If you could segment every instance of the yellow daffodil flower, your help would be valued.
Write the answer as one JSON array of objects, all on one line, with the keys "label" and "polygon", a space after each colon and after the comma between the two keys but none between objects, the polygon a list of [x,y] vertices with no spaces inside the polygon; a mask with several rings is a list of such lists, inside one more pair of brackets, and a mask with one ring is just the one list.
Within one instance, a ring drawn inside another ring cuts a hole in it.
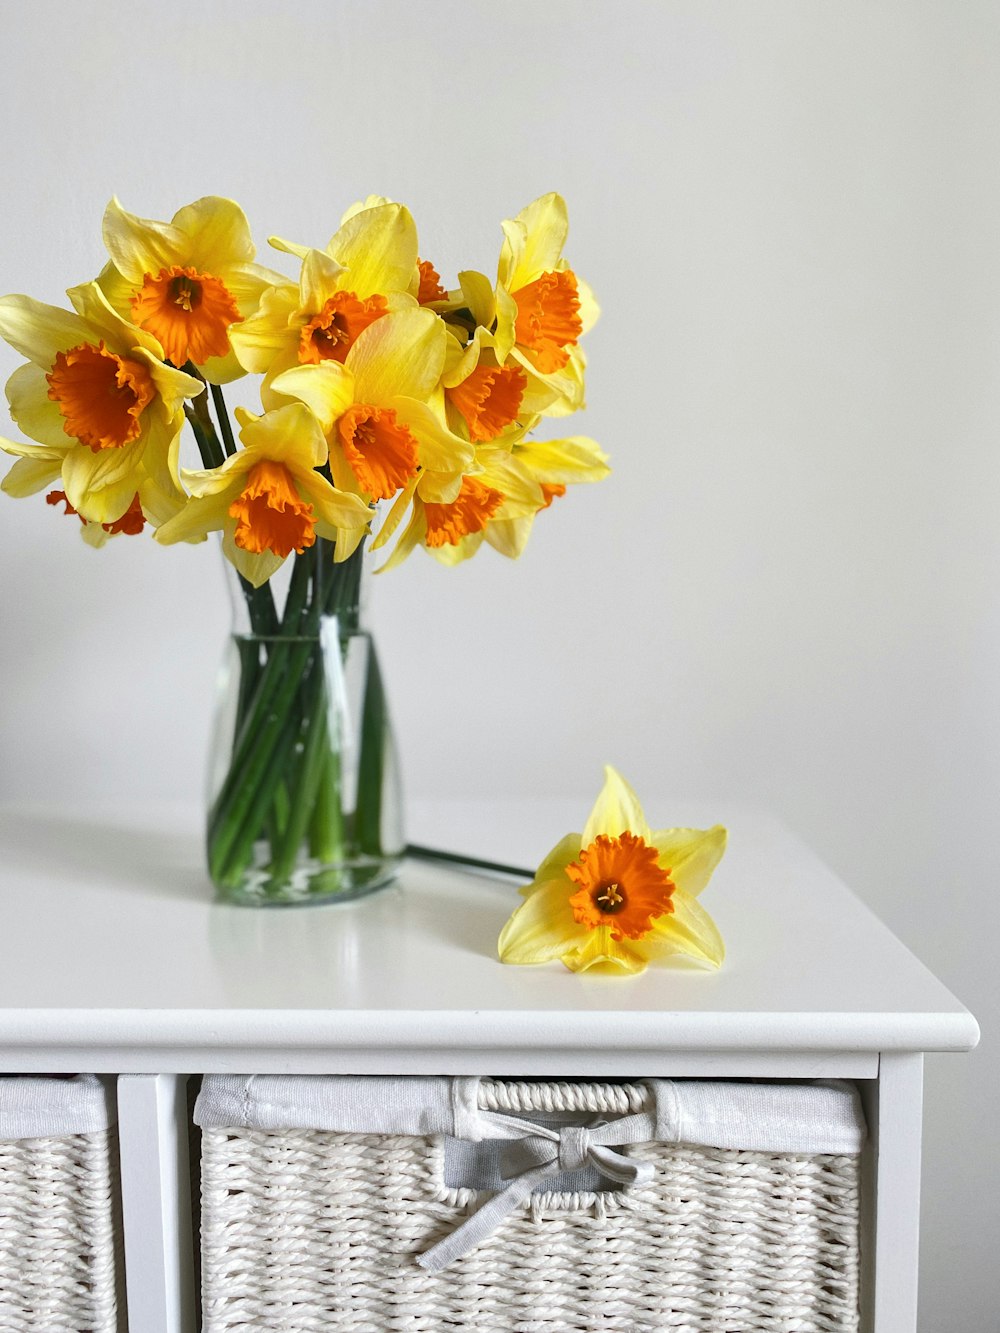
[{"label": "yellow daffodil flower", "polygon": [[461,475],[424,473],[400,496],[387,517],[372,549],[378,549],[389,541],[409,506],[410,519],[380,573],[400,565],[419,544],[441,563],[452,566],[474,555],[494,521],[520,521],[535,513],[545,503],[542,489],[524,470],[511,466],[510,453],[505,449],[480,447],[476,452],[474,470]]},{"label": "yellow daffodil flower", "polygon": [[336,486],[371,501],[392,498],[427,472],[455,479],[451,491],[457,492],[461,475],[475,458],[472,444],[451,433],[428,401],[436,394],[444,364],[448,336],[441,320],[430,311],[414,308],[391,313],[369,325],[355,340],[342,363],[328,359],[317,365],[301,365],[285,372],[262,389],[264,404],[294,398],[308,405],[318,418],[329,441],[329,460],[332,478]]},{"label": "yellow daffodil flower", "polygon": [[222,384],[246,373],[231,348],[230,332],[255,313],[265,291],[285,278],[253,262],[255,251],[245,213],[233,200],[209,195],[177,211],[169,224],[138,217],[122,208],[116,197],[108,204],[102,231],[111,260],[97,280],[118,313],[153,335],[162,346],[166,358],[179,368],[191,360],[211,383]]},{"label": "yellow daffodil flower", "polygon": [[585,358],[578,341],[597,319],[599,309],[590,289],[561,256],[569,230],[565,201],[556,193],[540,197],[502,225],[505,237],[500,256],[495,287],[483,274],[469,270],[459,275],[464,300],[477,326],[460,373],[464,379],[470,362],[476,364],[486,347],[492,348],[498,365],[518,364],[526,379],[521,401],[525,412],[564,416],[583,406]]},{"label": "yellow daffodil flower", "polygon": [[[142,533],[147,523],[157,526],[181,510],[185,502],[185,496],[174,487],[165,492],[152,477],[142,476],[138,483],[139,488],[125,512],[113,522],[99,523],[87,519],[74,508],[63,490],[57,489],[50,490],[45,497],[47,505],[63,508],[62,513],[66,516],[76,516],[81,524],[80,533],[85,543],[96,548],[102,547],[112,537],[120,535],[134,536]],[[34,476],[21,472],[13,485],[8,485],[14,473],[8,474],[3,489],[16,496],[32,494],[55,481],[59,475],[59,467],[48,460],[23,460],[32,463]]]},{"label": "yellow daffodil flower", "polygon": [[258,314],[233,330],[233,344],[243,365],[250,371],[267,374],[269,379],[296,365],[318,364],[328,361],[343,363],[355,341],[366,328],[389,311],[415,307],[419,288],[416,227],[408,210],[400,204],[378,201],[375,206],[350,211],[325,250],[306,248],[276,237],[270,240],[275,247],[296,255],[303,261],[298,285],[285,281],[266,293]]},{"label": "yellow daffodil flower", "polygon": [[553,440],[519,438],[513,443],[507,466],[533,481],[541,490],[541,503],[529,513],[498,513],[484,530],[484,539],[501,554],[513,559],[519,557],[524,551],[536,518],[542,512],[550,508],[554,500],[564,495],[568,485],[603,480],[610,472],[607,457],[593,440],[581,435]]},{"label": "yellow daffodil flower", "polygon": [[184,471],[181,475],[193,498],[155,533],[156,540],[164,544],[202,539],[209,531],[223,531],[223,551],[243,577],[258,588],[277,570],[292,551],[300,553],[314,544],[317,535],[335,542],[334,559],[342,562],[354,551],[365,534],[371,511],[357,496],[338,491],[318,470],[326,461],[327,447],[320,425],[306,406],[295,402],[257,416],[237,407],[242,448],[216,469]]},{"label": "yellow daffodil flower", "polygon": [[154,337],[119,317],[94,282],[68,292],[76,311],[67,311],[18,295],[0,298],[0,334],[29,360],[9,379],[6,390],[12,417],[24,433],[40,443],[32,445],[0,439],[0,448],[20,457],[3,484],[8,494],[31,494],[34,479],[45,471],[60,476],[70,505],[86,519],[99,525],[118,521],[130,507],[144,477],[152,477],[162,493],[176,490],[178,439],[184,422],[183,401],[204,391],[201,381],[163,364],[162,348]]},{"label": "yellow daffodil flower", "polygon": [[539,866],[533,883],[521,891],[525,898],[500,933],[498,948],[502,963],[537,964],[559,959],[573,972],[593,967],[640,973],[652,959],[679,953],[718,967],[724,959],[724,946],[717,927],[697,899],[725,851],[727,831],[719,825],[705,831],[686,828],[651,831],[635,792],[611,766],[605,768],[605,784],[581,834],[567,834]]},{"label": "yellow daffodil flower", "polygon": [[[368,214],[377,209],[394,209],[401,210],[393,224],[401,241],[404,237],[408,249],[411,242],[416,252],[416,232],[409,214],[403,207],[384,196],[370,195],[365,200],[354,203],[346,210],[341,219],[341,229],[328,244],[327,253],[348,265],[350,260],[344,257],[353,234],[347,224],[359,214]],[[431,262],[417,257],[415,273],[411,270],[406,290],[415,297],[420,306],[428,305],[438,308],[449,304],[449,292],[441,286],[440,275]],[[271,239],[271,243],[292,253],[301,253],[301,248],[275,237]],[[370,216],[362,220],[365,227],[382,227],[387,224],[380,218]],[[368,250],[372,248],[368,242],[362,242],[362,249]]]},{"label": "yellow daffodil flower", "polygon": [[593,440],[581,437],[544,441],[526,439],[524,435],[538,423],[536,418],[476,449],[476,471],[461,477],[458,493],[454,493],[454,480],[447,477],[450,487],[434,493],[430,485],[437,480],[429,473],[397,501],[372,546],[375,550],[387,543],[401,523],[403,503],[412,504],[410,519],[382,570],[394,569],[420,544],[441,564],[454,565],[474,556],[484,540],[505,557],[516,559],[524,552],[536,516],[564,494],[568,484],[599,480],[609,474],[607,458]]},{"label": "yellow daffodil flower", "polygon": [[454,337],[448,339],[448,354],[442,379],[448,423],[451,428],[477,444],[493,440],[518,423],[527,384],[525,372],[517,364],[500,365],[492,348],[481,348],[474,358],[461,353]]}]

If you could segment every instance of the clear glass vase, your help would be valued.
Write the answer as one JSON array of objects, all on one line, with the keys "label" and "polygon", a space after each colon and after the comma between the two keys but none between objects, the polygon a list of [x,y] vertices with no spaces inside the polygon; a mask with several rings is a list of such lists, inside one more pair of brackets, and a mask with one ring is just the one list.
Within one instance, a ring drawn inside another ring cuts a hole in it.
[{"label": "clear glass vase", "polygon": [[207,845],[209,873],[221,899],[252,905],[301,904],[358,898],[392,882],[405,846],[399,766],[375,642],[360,622],[361,552],[334,566],[328,542],[319,543],[295,558],[280,617],[271,585],[255,591],[242,581],[236,594],[237,620],[220,674],[217,713],[210,758]]}]

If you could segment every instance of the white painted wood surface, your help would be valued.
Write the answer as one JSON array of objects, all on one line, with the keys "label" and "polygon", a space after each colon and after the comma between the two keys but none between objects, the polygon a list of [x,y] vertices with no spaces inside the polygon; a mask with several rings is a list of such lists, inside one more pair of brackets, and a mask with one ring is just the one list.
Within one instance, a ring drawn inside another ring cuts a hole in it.
[{"label": "white painted wood surface", "polygon": [[873,1281],[870,1285],[870,1305],[875,1333],[915,1333],[917,1326],[917,1299],[919,1248],[923,1055],[892,1052],[882,1056],[876,1094],[877,1105],[866,1108],[872,1142],[875,1179]]},{"label": "white painted wood surface", "polygon": [[[216,904],[205,878],[198,821],[193,811],[0,811],[0,1068],[76,1068],[165,1072],[286,1068],[410,1072],[490,1067],[491,1072],[668,1073],[659,1064],[666,1052],[696,1060],[723,1051],[781,1059],[790,1054],[968,1049],[979,1033],[967,1011],[807,849],[768,819],[743,812],[672,807],[673,823],[728,823],[731,846],[703,898],[729,945],[726,963],[717,974],[686,963],[651,968],[640,977],[575,976],[556,964],[538,968],[505,967],[496,960],[496,937],[518,899],[514,884],[423,864],[406,864],[396,886],[352,905],[266,910]],[[460,803],[417,810],[411,822],[414,840],[470,848],[530,865],[588,812],[564,806]],[[856,1075],[872,1067],[860,1058]]]},{"label": "white painted wood surface", "polygon": [[127,1305],[130,1333],[195,1333],[195,1319],[188,1116],[185,1078],[168,1075],[126,1075],[118,1079],[118,1102]]},{"label": "white painted wood surface", "polygon": [[[728,824],[731,846],[704,898],[728,942],[728,960],[717,974],[680,962],[633,978],[574,975],[557,965],[534,969],[503,967],[495,957],[496,934],[517,902],[516,884],[425,864],[405,864],[397,886],[353,905],[265,910],[215,904],[203,870],[198,818],[193,810],[0,809],[0,1070],[119,1072],[119,1106],[130,1319],[138,1333],[190,1333],[193,1323],[184,1075],[202,1072],[478,1073],[594,1077],[603,1076],[853,1078],[862,1081],[872,1131],[864,1261],[865,1333],[915,1333],[922,1051],[968,1049],[978,1041],[978,1026],[964,1008],[809,851],[769,819],[744,811],[674,805],[666,824]],[[561,803],[459,803],[416,806],[410,826],[413,840],[526,865],[535,863],[562,834],[582,824],[587,812]]]}]

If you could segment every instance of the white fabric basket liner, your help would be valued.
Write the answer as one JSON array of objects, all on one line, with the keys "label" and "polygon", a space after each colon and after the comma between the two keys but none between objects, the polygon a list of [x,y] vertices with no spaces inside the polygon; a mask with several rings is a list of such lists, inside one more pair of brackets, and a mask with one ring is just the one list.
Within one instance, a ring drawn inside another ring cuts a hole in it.
[{"label": "white fabric basket liner", "polygon": [[[537,1122],[479,1109],[479,1077],[206,1075],[193,1114],[200,1127],[276,1131],[299,1129],[365,1134],[447,1135],[472,1142],[533,1137],[539,1132]],[[764,1083],[643,1080],[652,1119],[650,1141],[769,1153],[841,1155],[859,1154],[865,1138],[865,1123],[857,1090],[847,1083],[768,1084]]]},{"label": "white fabric basket liner", "polygon": [[0,1075],[0,1142],[106,1132],[117,1121],[116,1101],[112,1084],[94,1075],[78,1075],[68,1079],[38,1076]]}]

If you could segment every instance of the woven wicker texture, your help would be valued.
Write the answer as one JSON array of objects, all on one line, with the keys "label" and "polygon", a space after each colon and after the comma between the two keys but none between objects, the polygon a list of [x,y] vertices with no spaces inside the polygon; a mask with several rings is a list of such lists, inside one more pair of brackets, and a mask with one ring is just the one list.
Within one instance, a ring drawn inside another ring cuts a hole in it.
[{"label": "woven wicker texture", "polygon": [[[480,1246],[437,1276],[423,1271],[412,1259],[454,1229],[484,1196],[443,1186],[441,1137],[205,1129],[203,1140],[203,1333],[250,1329],[281,1333],[310,1333],[314,1330],[427,1331],[465,1329],[509,1333],[673,1329],[704,1333],[854,1333],[858,1327],[858,1158],[772,1154],[661,1144],[642,1144],[627,1151],[656,1165],[652,1186],[598,1194],[538,1193]],[[483,1083],[479,1098],[484,1109],[526,1113],[586,1111],[626,1114],[644,1106],[642,1087]]]},{"label": "woven wicker texture", "polygon": [[117,1161],[112,1134],[105,1132],[0,1142],[0,1333],[116,1333],[119,1328],[117,1293],[121,1266],[120,1229],[117,1223]]}]

